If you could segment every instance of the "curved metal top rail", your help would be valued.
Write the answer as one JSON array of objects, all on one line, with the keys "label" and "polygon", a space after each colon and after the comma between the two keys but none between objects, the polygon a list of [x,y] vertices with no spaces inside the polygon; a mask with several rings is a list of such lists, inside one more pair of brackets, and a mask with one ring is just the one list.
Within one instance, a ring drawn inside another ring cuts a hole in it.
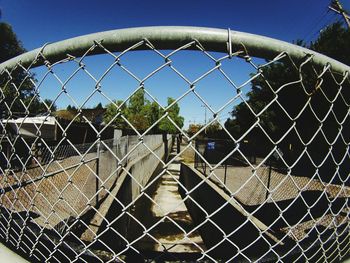
[{"label": "curved metal top rail", "polygon": [[[143,39],[148,39],[158,49],[175,49],[195,39],[204,44],[207,51],[228,52],[226,44],[230,35],[233,50],[242,48],[242,44],[249,51],[249,55],[268,59],[272,59],[282,52],[288,53],[290,57],[297,60],[301,60],[307,56],[312,55],[314,64],[323,66],[329,63],[332,71],[343,74],[350,71],[350,66],[344,64],[338,61],[321,54],[299,46],[267,37],[224,29],[220,29],[196,27],[162,26],[158,27],[146,27],[122,29],[108,31],[85,35],[49,44],[18,56],[0,64],[0,73],[4,70],[14,68],[19,61],[25,67],[30,65],[35,59],[40,51],[49,61],[54,62],[66,58],[68,54],[77,57],[81,56],[97,41],[102,41],[103,45],[109,50],[114,52],[118,51],[122,51]],[[44,63],[40,61],[31,67],[38,67]],[[97,54],[103,51],[96,49],[90,54]],[[145,46],[141,46],[137,49],[143,49]]]}]

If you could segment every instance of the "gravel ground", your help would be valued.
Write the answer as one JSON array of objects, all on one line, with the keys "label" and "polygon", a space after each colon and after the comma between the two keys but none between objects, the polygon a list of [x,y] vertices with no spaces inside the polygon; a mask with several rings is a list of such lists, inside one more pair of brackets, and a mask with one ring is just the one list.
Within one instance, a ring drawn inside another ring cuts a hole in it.
[{"label": "gravel ground", "polygon": [[[59,173],[51,177],[34,182],[24,187],[21,187],[13,191],[10,191],[0,197],[0,202],[3,207],[15,212],[30,211],[35,222],[49,229],[72,216],[75,217],[84,211],[90,198],[96,193],[95,184],[96,160],[91,161],[75,168],[68,169],[64,172],[59,172],[60,170],[81,162],[80,156],[73,156],[44,166],[30,169],[24,172],[20,172],[3,176],[0,182],[0,187],[4,188],[16,183],[25,181],[41,177],[45,169],[47,173],[58,171]],[[96,157],[95,153],[86,154],[86,160]]]},{"label": "gravel ground", "polygon": [[[231,193],[239,200],[246,205],[258,205],[265,202],[269,175],[269,167],[263,166],[255,171],[249,166],[239,166],[237,167],[228,167],[227,170],[226,183],[224,183],[224,178],[225,170],[222,166],[216,169],[210,174],[207,170],[207,175],[212,180]],[[311,179],[307,177],[295,176],[283,174],[272,169],[269,188],[270,196],[267,202],[276,202],[294,198],[302,191],[325,191],[329,198],[342,197],[350,197],[350,187],[341,187],[340,185],[326,184],[317,179]]]}]

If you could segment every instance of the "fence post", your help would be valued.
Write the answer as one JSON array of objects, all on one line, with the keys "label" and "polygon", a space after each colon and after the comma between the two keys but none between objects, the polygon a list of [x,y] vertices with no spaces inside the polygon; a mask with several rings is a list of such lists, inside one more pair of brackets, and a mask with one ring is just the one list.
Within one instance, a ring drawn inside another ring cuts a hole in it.
[{"label": "fence post", "polygon": [[180,135],[179,133],[176,137],[177,141],[177,154],[181,153],[180,152],[180,143],[181,143],[180,139]]},{"label": "fence post", "polygon": [[265,200],[267,200],[269,194],[270,182],[272,167],[272,161],[270,156],[269,161],[269,169],[268,178],[267,187],[266,196]]},{"label": "fence post", "polygon": [[167,160],[168,158],[169,149],[168,148],[168,144],[167,133],[163,133],[162,135],[164,146],[164,160]]},{"label": "fence post", "polygon": [[98,190],[99,188],[99,173],[100,157],[100,139],[99,137],[97,144],[97,148],[96,153],[97,151],[96,168],[96,179],[95,183],[96,189],[96,205],[98,204],[99,198]]},{"label": "fence post", "polygon": [[198,166],[198,159],[197,152],[198,148],[197,145],[196,140],[194,141],[195,145],[194,146],[196,150],[194,154],[194,167],[197,168]]},{"label": "fence post", "polygon": [[[125,143],[126,147],[125,153],[128,153],[129,151],[129,135],[127,135],[126,144]],[[125,161],[126,164],[124,165],[127,166],[129,157],[127,157]]]}]

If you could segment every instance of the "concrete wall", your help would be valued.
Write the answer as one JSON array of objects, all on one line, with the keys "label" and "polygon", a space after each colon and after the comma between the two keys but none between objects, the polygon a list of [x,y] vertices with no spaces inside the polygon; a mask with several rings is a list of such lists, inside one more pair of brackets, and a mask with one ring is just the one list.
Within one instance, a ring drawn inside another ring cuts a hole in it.
[{"label": "concrete wall", "polygon": [[136,161],[132,166],[129,171],[131,175],[130,185],[132,194],[131,195],[131,199],[134,200],[138,197],[141,192],[141,188],[145,187],[151,177],[159,164],[161,159],[163,159],[165,153],[164,151],[165,147],[163,141],[162,135],[152,135],[144,137],[144,143],[153,151],[151,151],[141,144],[132,153],[130,157],[129,162]]},{"label": "concrete wall", "polygon": [[[164,160],[166,157],[166,148],[163,136],[161,135],[150,135],[144,137],[144,143],[150,148],[148,149],[143,145],[141,143],[131,154],[128,160],[129,163],[134,162],[129,171],[131,175],[130,186],[132,194],[131,195],[131,200],[135,200],[139,195],[141,193],[141,189],[146,186],[152,176],[157,168],[160,164],[160,160]],[[170,149],[172,141],[170,135],[168,135],[167,138],[168,149]],[[132,138],[131,143],[135,146],[134,138]],[[148,150],[150,149],[153,151]]]},{"label": "concrete wall", "polygon": [[[103,145],[100,152],[99,177],[104,183],[105,187],[113,186],[108,193],[100,187],[101,194],[100,198],[105,197],[99,207],[99,212],[90,220],[89,229],[83,233],[82,239],[86,241],[91,242],[96,234],[102,231],[108,222],[113,221],[117,216],[119,218],[112,227],[118,231],[122,236],[126,237],[128,233],[129,223],[130,217],[125,212],[129,211],[134,207],[129,205],[132,202],[139,196],[141,192],[161,165],[161,160],[166,159],[172,144],[171,135],[164,136],[162,135],[151,135],[143,137],[143,143],[140,143],[138,136],[123,136],[117,140],[101,143],[109,144],[108,148]],[[119,238],[113,232],[108,231],[100,238],[102,240],[117,251],[121,248],[125,247],[124,239]],[[129,156],[120,162],[112,155],[117,155],[119,160],[127,154]],[[115,170],[118,165],[123,165],[124,169],[120,169],[116,173]],[[116,197],[119,201],[114,201]]]},{"label": "concrete wall", "polygon": [[[117,171],[119,165],[126,167],[130,164],[135,163],[130,167],[129,171],[132,176],[131,181],[132,200],[139,195],[141,187],[144,187],[159,164],[159,159],[163,159],[165,152],[165,147],[162,135],[146,135],[143,139],[143,143],[140,143],[138,136],[126,136],[120,137],[118,136],[112,140],[103,141],[100,145],[98,170],[99,182],[99,186],[103,185],[105,188],[110,189],[115,182],[116,179],[123,170],[119,168]],[[103,198],[108,192],[102,190],[98,198]],[[170,148],[171,140],[171,136],[168,134],[168,148]]]}]

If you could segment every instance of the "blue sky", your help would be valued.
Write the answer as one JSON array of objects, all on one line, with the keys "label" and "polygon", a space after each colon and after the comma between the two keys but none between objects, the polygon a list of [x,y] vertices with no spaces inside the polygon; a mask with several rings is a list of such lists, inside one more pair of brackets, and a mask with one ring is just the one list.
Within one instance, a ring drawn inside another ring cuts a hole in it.
[{"label": "blue sky", "polygon": [[[84,1],[4,0],[0,0],[0,6],[2,13],[1,21],[10,23],[26,49],[30,50],[39,47],[48,42],[53,42],[81,35],[114,29],[140,26],[179,25],[198,26],[224,28],[268,36],[289,42],[298,39],[305,39],[309,41],[316,38],[318,32],[327,24],[337,21],[340,17],[326,10],[330,0],[279,1],[275,0],[257,1],[226,1],[222,0],[210,1],[180,1],[96,1],[88,0]],[[150,80],[146,87],[161,103],[165,105],[167,96],[177,97],[187,90],[186,83],[169,69],[166,69]],[[198,85],[198,91],[213,108],[217,109],[235,95],[233,88],[218,75],[213,74]],[[105,92],[111,99],[122,99],[138,85],[132,78],[119,69],[115,69],[113,75],[109,76],[104,80]],[[197,56],[186,52],[174,58],[174,65],[182,72],[186,72],[189,79],[193,80],[212,67],[211,61],[204,56]],[[138,75],[143,76],[164,62],[154,54],[128,54],[123,63]],[[204,109],[198,99],[190,96],[180,102],[181,112],[185,117],[187,124],[204,122]],[[82,72],[78,78],[70,83],[68,89],[78,104],[82,103],[94,86],[93,81]],[[225,69],[238,85],[242,84],[248,77],[253,68],[246,64],[239,61],[227,64]],[[88,69],[95,75],[99,77],[113,60],[105,56],[87,59]],[[53,76],[49,76],[44,81],[40,91],[43,97],[52,98],[59,92],[60,86]],[[62,80],[68,77],[76,65],[70,65],[56,71]],[[68,104],[72,104],[69,98],[63,96],[57,101],[58,107],[64,107]],[[94,96],[85,106],[92,106],[100,101],[107,102],[103,97]],[[222,119],[228,116],[227,112],[231,110],[234,104],[240,101],[236,101],[221,112]],[[44,76],[44,69],[36,69],[37,78]],[[350,1],[343,0],[343,5],[346,9],[350,9]],[[208,119],[211,112],[207,109]],[[193,61],[191,66],[187,61]],[[221,54],[215,54],[218,58]]]}]

